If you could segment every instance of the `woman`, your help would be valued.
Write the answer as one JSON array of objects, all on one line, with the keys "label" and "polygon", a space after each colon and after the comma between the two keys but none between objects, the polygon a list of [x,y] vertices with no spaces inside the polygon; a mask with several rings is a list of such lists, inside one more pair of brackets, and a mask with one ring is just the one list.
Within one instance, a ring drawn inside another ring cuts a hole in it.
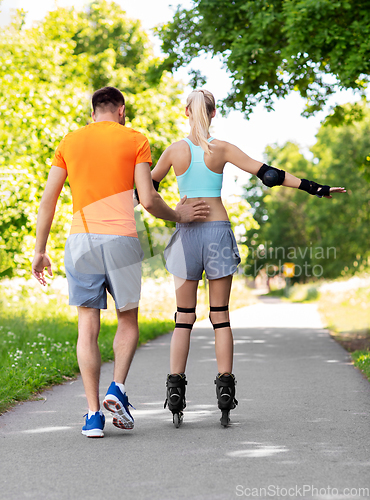
[{"label": "woman", "polygon": [[235,378],[232,372],[233,366],[233,336],[230,326],[228,308],[232,279],[240,260],[236,242],[230,226],[227,213],[221,199],[221,191],[224,166],[228,161],[244,171],[258,176],[267,186],[281,185],[305,190],[311,194],[331,198],[329,192],[345,192],[344,188],[331,188],[298,178],[286,172],[268,166],[252,159],[234,145],[211,137],[209,133],[210,123],[216,112],[214,96],[206,90],[194,90],[188,97],[185,113],[190,123],[190,133],[187,138],[173,144],[165,150],[152,172],[152,179],[155,184],[161,182],[172,165],[176,175],[181,197],[187,196],[187,200],[196,198],[202,200],[206,197],[210,212],[205,221],[178,225],[165,251],[166,267],[174,276],[177,306],[175,317],[176,324],[172,337],[170,351],[170,373],[167,378],[167,398],[166,403],[173,414],[173,420],[176,427],[180,425],[183,416],[182,411],[186,407],[185,394],[186,379],[185,372],[190,343],[191,330],[196,318],[197,287],[204,270],[209,283],[210,318],[215,332],[215,348],[218,371],[215,381],[218,406],[222,410],[221,424],[226,427],[229,422],[229,413],[238,403],[235,397]]}]

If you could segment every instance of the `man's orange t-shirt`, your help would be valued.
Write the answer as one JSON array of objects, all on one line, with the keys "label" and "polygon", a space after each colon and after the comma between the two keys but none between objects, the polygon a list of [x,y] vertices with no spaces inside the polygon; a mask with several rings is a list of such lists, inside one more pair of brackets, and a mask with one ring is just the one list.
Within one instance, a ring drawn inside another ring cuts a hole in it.
[{"label": "man's orange t-shirt", "polygon": [[82,233],[90,233],[129,236],[137,236],[134,214],[133,193],[135,164],[146,162],[152,165],[149,142],[143,134],[116,122],[103,121],[92,123],[65,136],[57,148],[52,165],[63,168],[67,171],[73,199],[73,218],[71,230],[71,234]]}]

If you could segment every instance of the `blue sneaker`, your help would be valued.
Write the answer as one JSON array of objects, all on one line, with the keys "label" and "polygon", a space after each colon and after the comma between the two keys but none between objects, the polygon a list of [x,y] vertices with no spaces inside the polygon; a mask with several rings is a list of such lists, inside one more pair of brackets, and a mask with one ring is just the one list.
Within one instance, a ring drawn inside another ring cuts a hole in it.
[{"label": "blue sneaker", "polygon": [[103,404],[104,407],[113,414],[113,425],[119,428],[129,430],[134,428],[134,419],[129,411],[129,406],[133,407],[128,401],[126,393],[123,394],[118,386],[117,387],[114,381],[113,381],[107,391]]},{"label": "blue sneaker", "polygon": [[105,424],[105,416],[98,411],[89,418],[88,419],[88,414],[84,415],[86,418],[85,424],[82,428],[82,434],[88,437],[104,437],[104,433],[103,431]]}]

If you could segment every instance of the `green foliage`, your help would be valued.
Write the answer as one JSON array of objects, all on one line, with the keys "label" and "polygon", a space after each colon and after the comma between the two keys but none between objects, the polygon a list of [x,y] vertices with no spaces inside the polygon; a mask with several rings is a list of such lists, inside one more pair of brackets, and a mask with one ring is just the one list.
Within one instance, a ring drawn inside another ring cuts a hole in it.
[{"label": "green foliage", "polygon": [[237,196],[233,197],[230,197],[227,202],[223,202],[227,211],[232,229],[235,234],[241,259],[241,267],[245,262],[248,255],[248,247],[244,244],[248,241],[246,236],[248,232],[259,229],[259,225],[253,216],[251,210],[251,204],[244,199]]},{"label": "green foliage", "polygon": [[298,91],[307,101],[306,115],[322,108],[328,97],[338,87],[363,91],[369,82],[370,68],[370,10],[367,2],[363,0],[268,0],[194,0],[192,8],[187,10],[179,7],[172,21],[157,30],[163,42],[162,49],[169,55],[162,68],[175,69],[189,63],[202,52],[220,56],[231,75],[233,83],[232,91],[223,102],[224,109],[233,108],[250,114],[257,102],[264,102],[267,109],[272,109],[274,97],[283,97],[293,90]]},{"label": "green foliage", "polygon": [[367,264],[369,256],[370,226],[370,195],[366,178],[369,174],[370,130],[370,109],[362,107],[363,121],[335,127],[329,123],[322,126],[317,135],[317,142],[312,148],[314,161],[309,161],[302,156],[297,145],[289,143],[282,147],[268,147],[266,153],[268,162],[297,176],[333,186],[344,186],[348,190],[346,195],[333,195],[332,200],[320,199],[298,190],[281,187],[271,189],[265,188],[257,179],[252,179],[247,187],[247,198],[251,203],[254,216],[260,226],[260,230],[248,232],[248,237],[251,250],[248,263],[256,271],[267,265],[280,267],[285,262],[291,261],[300,266],[301,274],[296,273],[296,278],[300,281],[321,276],[334,278],[343,273],[364,269]]},{"label": "green foliage", "polygon": [[[21,15],[18,23],[14,23],[0,33],[0,150],[0,173],[2,182],[1,205],[2,217],[0,223],[0,272],[11,275],[15,268],[22,269],[28,267],[31,254],[32,240],[29,235],[34,231],[37,207],[41,194],[40,187],[45,184],[48,169],[56,145],[66,132],[86,122],[86,90],[78,81],[66,80],[64,72],[60,65],[61,59],[71,52],[67,44],[58,44],[46,39],[39,29],[27,30],[21,29]],[[61,201],[64,206],[62,210],[58,209],[55,223],[54,232],[64,236],[65,232],[66,215],[71,203],[69,192],[64,192]],[[56,255],[56,265],[60,264],[60,255]],[[54,240],[52,247],[58,247],[59,243]]]},{"label": "green foliage", "polygon": [[328,246],[337,248],[337,259],[330,264],[331,276],[336,267],[344,271],[362,271],[366,265],[369,256],[370,226],[370,200],[369,185],[365,179],[369,179],[370,127],[370,108],[363,107],[364,117],[363,121],[339,127],[326,126],[321,128],[317,136],[317,143],[313,146],[312,151],[318,161],[312,173],[318,179],[322,178],[323,182],[333,186],[337,185],[346,187],[348,195],[336,196],[323,205],[320,209],[312,212],[310,219],[322,243]]},{"label": "green foliage", "polygon": [[300,284],[296,284],[290,288],[288,293],[288,297],[291,302],[297,303],[317,301],[319,298],[319,292],[318,287],[311,284],[306,284],[302,285]]},{"label": "green foliage", "polygon": [[[0,201],[0,276],[27,273],[32,256],[37,209],[56,147],[65,134],[89,122],[90,98],[95,89],[108,84],[116,86],[124,92],[127,102],[128,125],[144,133],[148,138],[151,145],[153,160],[157,160],[164,149],[180,137],[183,122],[180,102],[178,98],[181,88],[166,72],[154,84],[146,76],[159,61],[153,54],[146,34],[138,21],[129,19],[116,3],[98,0],[80,12],[70,9],[58,9],[48,14],[45,19],[32,28],[24,29],[24,13],[19,12],[13,23],[0,32],[0,175],[2,186]],[[56,271],[63,270],[63,245],[70,226],[72,211],[70,189],[66,186],[59,201],[48,247]]]},{"label": "green foliage", "polygon": [[359,350],[361,351],[356,351],[351,354],[355,366],[362,371],[369,381],[370,381],[370,351],[368,350]]},{"label": "green foliage", "polygon": [[367,102],[361,102],[359,103],[340,105],[335,106],[331,113],[325,118],[324,123],[326,125],[339,126],[344,124],[348,125],[354,122],[363,120],[365,116],[365,108],[364,104]]}]

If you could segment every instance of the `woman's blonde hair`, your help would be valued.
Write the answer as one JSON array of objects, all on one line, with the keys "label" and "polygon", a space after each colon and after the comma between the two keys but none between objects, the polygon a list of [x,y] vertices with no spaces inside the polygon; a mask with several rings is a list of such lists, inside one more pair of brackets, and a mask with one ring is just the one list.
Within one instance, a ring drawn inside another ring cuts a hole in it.
[{"label": "woman's blonde hair", "polygon": [[195,90],[188,95],[186,106],[192,118],[192,133],[197,143],[201,146],[205,153],[211,154],[211,151],[207,140],[208,136],[208,131],[210,126],[212,113],[215,109],[215,103],[214,96],[208,90],[198,89],[200,90]]}]

